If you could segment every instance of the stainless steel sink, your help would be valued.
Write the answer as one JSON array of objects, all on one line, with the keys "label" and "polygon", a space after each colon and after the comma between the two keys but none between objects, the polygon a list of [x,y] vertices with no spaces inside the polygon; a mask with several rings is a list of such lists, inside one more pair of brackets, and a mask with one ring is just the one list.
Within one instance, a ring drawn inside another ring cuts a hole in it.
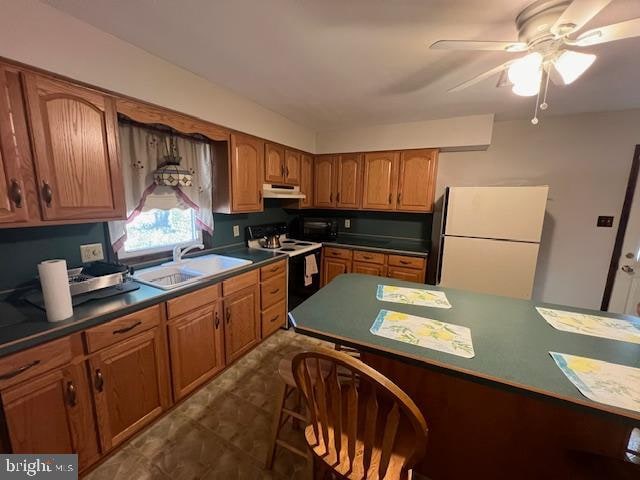
[{"label": "stainless steel sink", "polygon": [[243,267],[252,263],[252,261],[219,255],[206,255],[190,259],[186,259],[178,263],[169,262],[163,265],[140,270],[134,273],[133,278],[137,281],[158,288],[165,290],[170,290],[194,283],[224,273]]}]

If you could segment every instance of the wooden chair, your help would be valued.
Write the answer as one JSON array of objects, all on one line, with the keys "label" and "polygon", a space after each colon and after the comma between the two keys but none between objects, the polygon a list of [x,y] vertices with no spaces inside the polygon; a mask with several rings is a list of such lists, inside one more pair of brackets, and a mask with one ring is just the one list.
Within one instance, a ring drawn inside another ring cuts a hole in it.
[{"label": "wooden chair", "polygon": [[[293,376],[298,389],[303,392],[309,415],[309,424],[305,430],[305,437],[313,455],[315,479],[333,478],[350,479],[408,480],[412,478],[412,469],[424,454],[427,436],[427,426],[424,418],[413,401],[398,387],[385,377],[360,361],[344,353],[325,349],[296,354],[292,359]],[[330,365],[328,375],[318,374],[323,366]]]}]

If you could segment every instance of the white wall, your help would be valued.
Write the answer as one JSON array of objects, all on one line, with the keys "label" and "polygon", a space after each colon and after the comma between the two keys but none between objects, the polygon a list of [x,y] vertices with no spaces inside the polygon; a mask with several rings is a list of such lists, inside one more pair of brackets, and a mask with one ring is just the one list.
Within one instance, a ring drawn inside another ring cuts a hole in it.
[{"label": "white wall", "polygon": [[[445,186],[536,185],[549,184],[550,190],[534,292],[534,300],[599,309],[635,146],[640,143],[640,109],[618,112],[598,113],[542,118],[538,126],[532,126],[528,120],[495,122],[492,143],[488,150],[481,152],[442,153],[439,160],[437,197],[441,196]],[[598,215],[615,215],[614,228],[597,228],[596,223]]]},{"label": "white wall", "polygon": [[444,150],[484,150],[491,142],[493,123],[493,114],[486,114],[425,121],[352,128],[342,128],[334,130],[318,132],[316,141],[317,153],[337,153],[418,148],[440,148]]},{"label": "white wall", "polygon": [[0,0],[0,56],[35,66],[104,88],[167,107],[225,126],[308,151],[315,152],[315,132],[234,93],[159,58],[147,52],[35,0]]}]

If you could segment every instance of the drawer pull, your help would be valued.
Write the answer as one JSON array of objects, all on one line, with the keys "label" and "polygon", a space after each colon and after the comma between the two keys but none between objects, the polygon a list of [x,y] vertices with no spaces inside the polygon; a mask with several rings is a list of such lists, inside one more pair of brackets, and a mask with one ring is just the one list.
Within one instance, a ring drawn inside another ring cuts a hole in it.
[{"label": "drawer pull", "polygon": [[271,323],[275,322],[279,317],[279,315],[274,316],[271,320],[270,318],[269,322]]},{"label": "drawer pull", "polygon": [[271,291],[270,294],[273,295],[279,292],[280,290],[280,288],[276,288],[276,289]]},{"label": "drawer pull", "polygon": [[68,381],[70,382],[67,382],[67,401],[69,405],[73,407],[77,404],[77,390],[75,386],[72,381]]},{"label": "drawer pull", "polygon": [[218,329],[220,324],[219,315],[217,309],[214,316],[214,321],[215,329]]},{"label": "drawer pull", "polygon": [[411,262],[404,260],[400,260],[400,263],[403,265],[411,265]]},{"label": "drawer pull", "polygon": [[279,266],[276,266],[272,268],[271,267],[270,272],[275,272],[279,270]]},{"label": "drawer pull", "polygon": [[129,331],[130,331],[138,326],[143,322],[139,321],[138,321],[129,326],[118,329],[117,329],[112,332],[114,335],[119,334],[125,333]]},{"label": "drawer pull", "polygon": [[95,387],[98,392],[102,392],[104,388],[104,380],[103,375],[100,369],[96,369],[95,374]]},{"label": "drawer pull", "polygon": [[367,255],[363,255],[363,258],[367,260],[370,260],[374,258],[372,257]]},{"label": "drawer pull", "polygon": [[39,364],[41,360],[35,360],[14,370],[5,374],[0,375],[0,380],[3,380],[12,378]]}]

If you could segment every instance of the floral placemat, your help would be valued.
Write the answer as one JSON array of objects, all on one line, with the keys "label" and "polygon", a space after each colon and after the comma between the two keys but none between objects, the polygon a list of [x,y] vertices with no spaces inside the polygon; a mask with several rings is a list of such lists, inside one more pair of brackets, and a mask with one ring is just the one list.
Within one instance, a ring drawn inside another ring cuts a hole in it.
[{"label": "floral placemat", "polygon": [[623,365],[615,364],[584,357],[576,356],[554,352],[549,352],[559,368],[584,396],[596,402],[640,412],[640,369]]},{"label": "floral placemat", "polygon": [[376,298],[381,301],[416,305],[439,308],[450,308],[452,307],[447,298],[445,293],[440,291],[400,287],[387,285],[378,285]]},{"label": "floral placemat", "polygon": [[555,328],[559,330],[581,334],[640,344],[640,320],[636,322],[631,320],[617,319],[594,315],[539,307],[535,308],[546,321]]},{"label": "floral placemat", "polygon": [[380,311],[370,330],[373,334],[399,341],[463,357],[470,358],[475,357],[470,328],[451,324],[435,320],[388,310],[380,310]]}]

